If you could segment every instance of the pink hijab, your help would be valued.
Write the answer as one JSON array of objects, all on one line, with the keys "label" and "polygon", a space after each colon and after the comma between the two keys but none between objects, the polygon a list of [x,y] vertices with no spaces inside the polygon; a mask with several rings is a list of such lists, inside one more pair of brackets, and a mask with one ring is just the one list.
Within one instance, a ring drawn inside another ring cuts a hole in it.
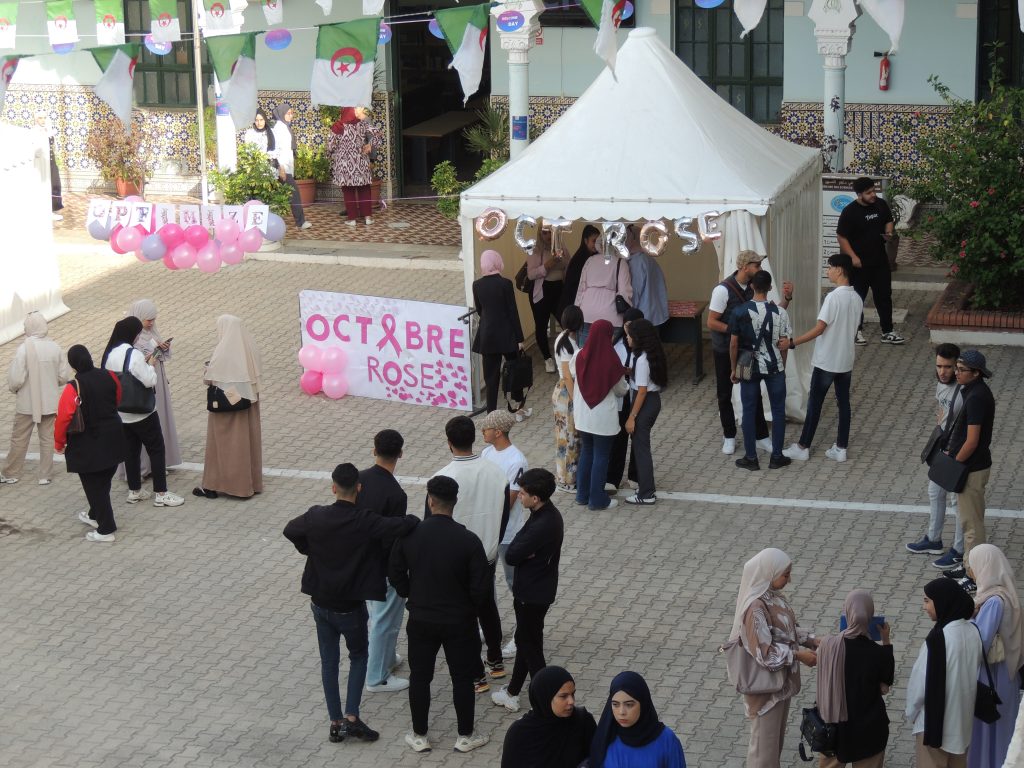
[{"label": "pink hijab", "polygon": [[821,716],[828,723],[839,723],[848,721],[845,680],[845,639],[868,635],[870,622],[874,612],[873,598],[868,590],[854,590],[849,593],[844,604],[844,612],[847,618],[847,629],[837,635],[831,635],[821,640],[818,649],[817,702]]},{"label": "pink hijab", "polygon": [[504,266],[501,256],[496,250],[488,249],[483,252],[480,257],[480,264],[482,275],[486,276],[503,272]]}]

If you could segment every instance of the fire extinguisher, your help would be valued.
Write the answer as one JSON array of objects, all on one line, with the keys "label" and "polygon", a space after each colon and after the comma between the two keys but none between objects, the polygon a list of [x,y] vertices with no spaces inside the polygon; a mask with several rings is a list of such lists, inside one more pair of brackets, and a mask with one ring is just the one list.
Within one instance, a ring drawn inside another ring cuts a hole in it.
[{"label": "fire extinguisher", "polygon": [[882,53],[879,71],[879,79],[878,86],[880,91],[885,91],[889,90],[890,70],[890,61],[887,54]]}]

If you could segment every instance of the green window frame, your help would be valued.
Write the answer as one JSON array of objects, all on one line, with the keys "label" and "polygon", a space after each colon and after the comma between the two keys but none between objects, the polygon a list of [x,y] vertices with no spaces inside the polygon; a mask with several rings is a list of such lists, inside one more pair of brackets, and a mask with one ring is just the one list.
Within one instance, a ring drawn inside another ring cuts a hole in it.
[{"label": "green window frame", "polygon": [[700,78],[735,108],[760,124],[780,123],[783,86],[783,56],[784,0],[769,0],[762,21],[745,39],[740,38],[742,27],[735,15],[732,0],[728,0],[714,9],[702,9],[693,0],[675,0],[675,52]]},{"label": "green window frame", "polygon": [[1024,35],[1017,22],[1017,0],[980,0],[978,10],[978,33],[979,37],[977,71],[977,98],[982,99],[989,97],[989,82],[990,74],[989,57],[991,53],[991,45],[995,43],[1002,44],[998,51],[1002,61],[1000,78],[1003,83],[1015,87],[1024,87]]},{"label": "green window frame", "polygon": [[[193,47],[190,35],[192,28],[192,10],[187,0],[178,0],[176,12],[184,40],[174,43],[171,52],[164,56],[154,54],[143,45],[134,73],[134,92],[136,104],[142,107],[192,108],[197,105]],[[127,34],[149,34],[151,21],[148,0],[124,0],[125,26]],[[207,90],[212,81],[210,64],[204,46],[202,56],[203,80]]]}]

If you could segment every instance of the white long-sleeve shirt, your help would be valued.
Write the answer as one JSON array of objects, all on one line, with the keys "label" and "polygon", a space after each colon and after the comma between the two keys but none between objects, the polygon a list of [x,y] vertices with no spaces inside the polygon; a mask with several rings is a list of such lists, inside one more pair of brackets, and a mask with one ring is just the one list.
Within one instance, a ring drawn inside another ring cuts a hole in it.
[{"label": "white long-sleeve shirt", "polygon": [[[106,370],[120,373],[124,364],[125,356],[128,350],[132,350],[129,372],[146,387],[155,387],[157,380],[157,373],[155,368],[145,361],[145,354],[127,344],[122,344],[113,349],[108,356],[105,366]],[[146,414],[119,413],[123,423],[134,423],[144,420],[155,411],[155,406],[153,410]]]},{"label": "white long-sleeve shirt", "polygon": [[290,175],[294,175],[295,160],[292,148],[292,135],[291,130],[288,125],[279,119],[274,125],[272,129],[275,141],[275,148],[270,157],[277,160],[280,167],[284,169],[285,173]]}]

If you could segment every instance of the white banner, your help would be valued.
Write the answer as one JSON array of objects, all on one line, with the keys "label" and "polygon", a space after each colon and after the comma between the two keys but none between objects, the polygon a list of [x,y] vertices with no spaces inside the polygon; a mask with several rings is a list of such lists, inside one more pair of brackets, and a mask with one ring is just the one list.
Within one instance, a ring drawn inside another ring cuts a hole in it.
[{"label": "white banner", "polygon": [[472,393],[469,328],[457,318],[467,312],[466,307],[398,299],[308,290],[299,293],[302,345],[309,344],[325,349],[336,346],[346,352],[347,362],[342,373],[348,380],[348,394],[364,397],[467,411],[472,410]]},{"label": "white banner", "polygon": [[179,225],[184,229],[194,225],[202,225],[201,213],[199,205],[178,205]]},{"label": "white banner", "polygon": [[87,214],[86,223],[86,228],[95,221],[105,225],[109,222],[111,210],[111,200],[98,199],[90,202]]}]

